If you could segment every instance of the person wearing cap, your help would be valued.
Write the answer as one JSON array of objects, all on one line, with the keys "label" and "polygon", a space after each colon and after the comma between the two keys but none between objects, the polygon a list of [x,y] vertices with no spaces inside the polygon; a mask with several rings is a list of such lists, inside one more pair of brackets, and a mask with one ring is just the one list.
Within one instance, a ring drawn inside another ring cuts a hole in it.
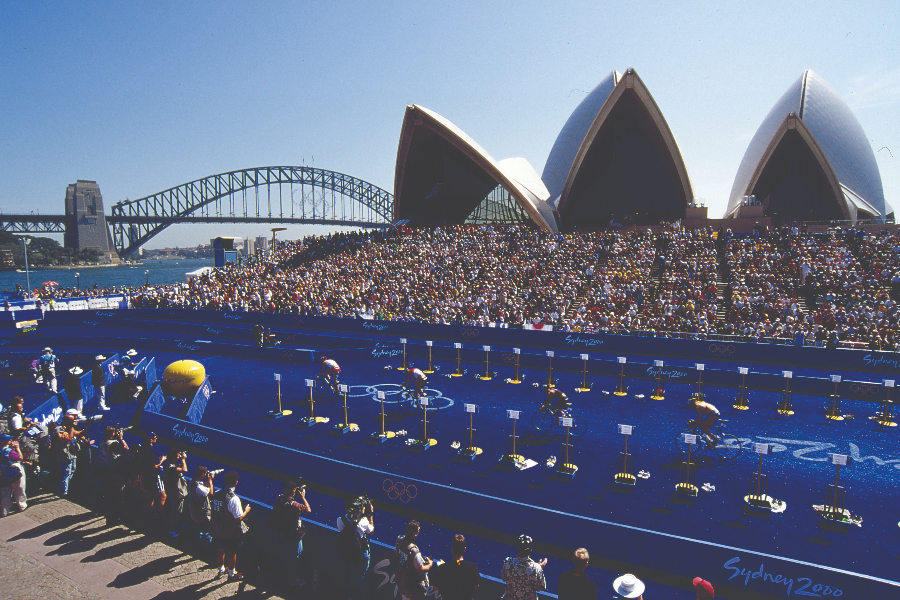
[{"label": "person wearing cap", "polygon": [[530,556],[533,548],[533,539],[525,534],[518,537],[518,557],[508,557],[504,560],[501,572],[501,579],[507,584],[502,600],[537,600],[537,592],[546,590],[546,580],[542,569],[547,563],[547,558],[535,562]]},{"label": "person wearing cap", "polygon": [[106,359],[102,354],[95,356],[95,363],[91,371],[91,378],[92,384],[95,388],[100,410],[106,411],[110,409],[106,404],[106,374],[102,363]]},{"label": "person wearing cap", "polygon": [[13,499],[16,503],[19,511],[23,511],[27,508],[25,471],[21,464],[22,456],[18,441],[13,436],[3,433],[0,437],[0,476],[6,477],[10,472],[14,474],[17,470],[20,475],[16,480],[2,488],[2,507],[0,507],[0,516],[6,517],[12,509]]},{"label": "person wearing cap", "polygon": [[57,394],[56,370],[59,360],[50,347],[43,348],[42,354],[38,360],[38,364],[40,371],[42,381],[50,393]]},{"label": "person wearing cap", "polygon": [[83,397],[81,376],[83,371],[80,367],[76,366],[69,369],[69,374],[64,381],[64,391],[69,404],[66,408],[62,406],[63,402],[60,396],[60,405],[64,410],[75,409],[79,415],[83,408]]},{"label": "person wearing cap", "polygon": [[584,574],[589,562],[589,552],[584,548],[579,548],[573,552],[573,564],[574,568],[561,574],[558,581],[558,600],[584,600],[588,599],[595,600],[598,596],[598,589],[595,583]]},{"label": "person wearing cap", "polygon": [[116,369],[124,376],[126,376],[130,373],[134,373],[136,364],[134,358],[137,354],[137,350],[130,349],[119,359],[119,363]]},{"label": "person wearing cap", "polygon": [[642,594],[645,589],[644,583],[632,574],[624,574],[613,581],[613,588],[620,598],[634,598],[638,600],[643,600]]},{"label": "person wearing cap", "polygon": [[709,600],[715,598],[715,594],[714,589],[711,583],[699,577],[693,578],[693,586],[695,590],[697,600]]},{"label": "person wearing cap", "polygon": [[270,518],[270,523],[275,523],[277,539],[275,543],[278,550],[276,554],[281,564],[282,575],[286,584],[292,587],[299,587],[307,584],[300,576],[298,568],[303,550],[302,538],[306,535],[301,519],[301,515],[311,513],[311,508],[306,498],[306,485],[300,486],[295,481],[287,481],[284,486],[282,494],[277,498],[272,508],[273,514]]}]

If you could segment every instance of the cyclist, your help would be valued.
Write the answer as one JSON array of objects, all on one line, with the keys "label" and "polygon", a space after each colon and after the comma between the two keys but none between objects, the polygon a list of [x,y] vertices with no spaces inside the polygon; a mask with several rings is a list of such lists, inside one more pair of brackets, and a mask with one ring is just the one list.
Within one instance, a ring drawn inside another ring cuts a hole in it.
[{"label": "cyclist", "polygon": [[424,372],[417,368],[411,363],[409,363],[406,373],[406,380],[403,386],[407,386],[412,383],[415,390],[414,394],[416,405],[418,403],[419,398],[428,382],[428,379]]},{"label": "cyclist", "polygon": [[572,404],[568,399],[565,393],[554,386],[546,384],[542,387],[546,394],[546,399],[541,406],[541,410],[552,410],[557,417],[560,418],[567,415],[567,411],[571,408]]},{"label": "cyclist", "polygon": [[320,376],[326,380],[336,393],[337,393],[339,381],[338,376],[342,370],[334,359],[329,359],[326,355],[321,355],[321,369]]},{"label": "cyclist", "polygon": [[712,445],[715,439],[709,429],[716,424],[720,417],[720,412],[715,406],[702,400],[698,397],[694,395],[690,400],[697,414],[697,418],[693,421],[689,421],[688,424],[691,428],[695,426],[703,431],[705,440],[708,446]]}]

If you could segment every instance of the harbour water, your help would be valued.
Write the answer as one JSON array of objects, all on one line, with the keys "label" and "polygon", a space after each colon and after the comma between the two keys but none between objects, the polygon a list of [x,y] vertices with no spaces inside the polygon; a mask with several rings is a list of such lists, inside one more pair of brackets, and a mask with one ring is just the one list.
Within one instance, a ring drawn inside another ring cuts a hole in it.
[{"label": "harbour water", "polygon": [[[184,282],[186,273],[195,271],[203,266],[213,266],[213,259],[188,259],[144,260],[143,264],[112,267],[104,267],[73,269],[42,269],[29,271],[30,284],[32,288],[40,287],[44,282],[55,281],[62,287],[73,287],[76,283],[76,272],[78,276],[79,288],[84,289],[96,285],[100,287],[120,286],[139,287],[149,280],[150,285],[160,285]],[[0,276],[0,291],[14,291],[16,284],[26,287],[26,273],[13,271],[1,271]]]}]

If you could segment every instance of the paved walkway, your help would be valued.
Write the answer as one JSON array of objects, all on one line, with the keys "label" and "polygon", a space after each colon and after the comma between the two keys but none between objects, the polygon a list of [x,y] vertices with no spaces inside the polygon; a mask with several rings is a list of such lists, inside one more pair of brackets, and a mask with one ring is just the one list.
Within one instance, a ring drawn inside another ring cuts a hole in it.
[{"label": "paved walkway", "polygon": [[282,598],[244,582],[228,582],[224,579],[215,580],[216,568],[176,548],[134,531],[123,525],[108,524],[104,517],[57,496],[44,494],[29,499],[29,509],[0,519],[0,597],[24,600],[82,600],[207,599],[230,598],[239,594],[243,598]]}]

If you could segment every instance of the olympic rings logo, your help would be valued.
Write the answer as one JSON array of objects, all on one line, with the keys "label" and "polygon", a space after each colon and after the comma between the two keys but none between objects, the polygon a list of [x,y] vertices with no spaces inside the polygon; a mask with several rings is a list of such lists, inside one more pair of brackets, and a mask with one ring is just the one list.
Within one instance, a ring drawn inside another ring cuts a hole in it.
[{"label": "olympic rings logo", "polygon": [[853,383],[850,387],[851,393],[855,395],[860,396],[873,397],[876,393],[876,386],[867,384],[861,384]]},{"label": "olympic rings logo", "polygon": [[459,336],[466,338],[472,338],[479,337],[480,333],[479,329],[475,328],[462,328],[459,332]]},{"label": "olympic rings logo", "polygon": [[516,364],[516,356],[518,355],[507,353],[502,353],[501,358],[502,362],[506,364]]},{"label": "olympic rings logo", "polygon": [[716,356],[723,356],[721,357],[729,356],[734,353],[735,349],[734,345],[726,345],[710,344],[709,351]]},{"label": "olympic rings logo", "polygon": [[390,479],[385,479],[383,482],[383,489],[391,500],[400,500],[404,503],[408,503],[409,501],[417,496],[417,487],[413,484],[407,485],[399,481],[395,483]]}]

